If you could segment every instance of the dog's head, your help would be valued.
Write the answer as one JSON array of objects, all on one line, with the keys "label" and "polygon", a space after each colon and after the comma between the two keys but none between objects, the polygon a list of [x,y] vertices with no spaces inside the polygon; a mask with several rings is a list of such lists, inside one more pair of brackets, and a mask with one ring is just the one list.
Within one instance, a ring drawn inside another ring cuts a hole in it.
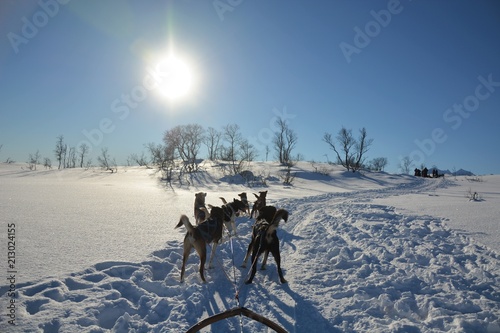
[{"label": "dog's head", "polygon": [[246,192],[243,192],[239,194],[238,195],[243,202],[247,201],[247,196]]},{"label": "dog's head", "polygon": [[266,191],[260,191],[259,194],[260,195],[258,195],[254,193],[252,194],[258,199],[256,200],[261,200],[266,198],[267,193],[267,189]]},{"label": "dog's head", "polygon": [[195,194],[195,202],[201,205],[203,205],[205,204],[205,200],[207,193],[203,192],[199,192]]},{"label": "dog's head", "polygon": [[210,214],[210,218],[212,219],[216,219],[220,221],[223,221],[224,217],[224,212],[222,208],[220,207],[213,206],[209,205],[209,206],[211,209]]},{"label": "dog's head", "polygon": [[234,210],[237,211],[245,211],[245,210],[247,206],[244,202],[237,199],[233,199],[232,205]]}]

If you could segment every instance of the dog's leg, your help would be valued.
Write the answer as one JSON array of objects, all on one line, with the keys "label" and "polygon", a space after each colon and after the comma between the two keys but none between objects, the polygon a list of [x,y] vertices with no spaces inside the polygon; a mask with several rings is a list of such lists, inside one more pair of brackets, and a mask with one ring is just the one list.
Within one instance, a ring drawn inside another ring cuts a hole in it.
[{"label": "dog's leg", "polygon": [[199,269],[200,276],[203,282],[206,282],[204,275],[204,268],[206,261],[206,244],[203,242],[196,242],[194,246],[196,251],[198,254],[200,258],[200,262]]},{"label": "dog's leg", "polygon": [[272,245],[271,252],[273,256],[275,259],[277,265],[277,269],[281,283],[287,283],[283,275],[281,267],[281,261],[279,247],[279,243],[277,239],[276,238],[276,242]]},{"label": "dog's leg", "polygon": [[252,207],[252,209],[250,213],[250,218],[253,218],[254,216],[254,212],[256,215],[258,211],[256,209],[256,205],[255,203]]},{"label": "dog's leg", "polygon": [[251,284],[256,273],[257,262],[256,262],[263,251],[265,251],[260,248],[256,248],[256,245],[257,239],[256,242],[254,242],[252,250],[251,265],[251,272],[250,276],[245,282],[245,284]]},{"label": "dog's leg", "polygon": [[266,270],[267,261],[269,253],[269,250],[266,250],[264,254],[264,256],[263,261],[261,266],[261,270]]},{"label": "dog's leg", "polygon": [[250,277],[245,281],[245,284],[251,284],[256,273],[256,264],[255,266],[254,261],[256,258],[256,251],[252,251],[251,263],[252,261]]},{"label": "dog's leg", "polygon": [[186,263],[192,248],[192,245],[188,235],[187,234],[184,240],[183,255],[183,261],[181,269],[181,273],[180,282],[183,283],[184,281],[184,276]]},{"label": "dog's leg", "polygon": [[234,216],[231,220],[231,226],[233,233],[234,236],[237,236],[237,232],[236,227],[235,219]]},{"label": "dog's leg", "polygon": [[210,257],[208,268],[213,268],[213,264],[212,263],[215,255],[215,251],[217,247],[218,243],[217,242],[213,242],[215,243],[212,243],[212,247]]},{"label": "dog's leg", "polygon": [[251,250],[252,252],[253,242],[254,242],[253,237],[248,247],[243,263],[241,266],[241,267],[246,268],[247,263],[248,259],[250,256]]}]

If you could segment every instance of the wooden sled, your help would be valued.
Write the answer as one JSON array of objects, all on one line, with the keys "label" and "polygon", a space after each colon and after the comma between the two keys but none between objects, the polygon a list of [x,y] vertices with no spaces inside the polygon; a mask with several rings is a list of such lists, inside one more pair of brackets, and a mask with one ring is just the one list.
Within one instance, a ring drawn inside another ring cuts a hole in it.
[{"label": "wooden sled", "polygon": [[233,317],[241,314],[251,319],[262,323],[268,327],[279,333],[288,333],[287,331],[277,324],[270,320],[246,308],[242,307],[237,307],[239,308],[234,308],[207,318],[199,322],[190,328],[186,333],[193,333],[197,332],[203,328],[216,322],[223,320],[227,318]]}]

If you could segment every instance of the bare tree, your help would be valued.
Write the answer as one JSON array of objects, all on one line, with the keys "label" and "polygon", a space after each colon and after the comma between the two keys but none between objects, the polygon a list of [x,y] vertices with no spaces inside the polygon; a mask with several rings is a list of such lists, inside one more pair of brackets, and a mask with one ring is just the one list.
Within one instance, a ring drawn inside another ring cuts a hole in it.
[{"label": "bare tree", "polygon": [[361,169],[364,163],[365,156],[373,142],[373,139],[368,139],[367,136],[367,132],[365,128],[363,126],[363,128],[359,130],[360,134],[358,139],[355,145],[356,150],[355,153],[354,164],[351,166],[354,172],[355,171]]},{"label": "bare tree", "polygon": [[278,131],[275,134],[273,141],[274,146],[278,159],[281,164],[286,165],[292,162],[292,151],[295,147],[297,142],[297,136],[295,132],[291,129],[286,121],[282,118],[278,118],[276,122],[277,122]]},{"label": "bare tree", "polygon": [[186,138],[185,140],[187,148],[188,153],[187,158],[188,156],[188,171],[198,171],[198,161],[199,156],[198,156],[204,136],[204,130],[201,125],[195,124],[190,124],[185,127],[185,134]]},{"label": "bare tree", "polygon": [[203,138],[204,130],[200,125],[196,124],[189,124],[191,125],[177,126],[165,133],[163,140],[167,147],[173,147],[177,150],[178,156],[183,160],[183,169],[189,172],[198,171],[198,165],[197,161],[199,152]]},{"label": "bare tree", "polygon": [[150,143],[145,146],[149,151],[151,155],[151,164],[156,165],[159,171],[163,172],[163,178],[167,180],[171,184],[173,171],[175,167],[175,159],[176,157],[175,152],[176,148],[172,145],[171,146],[152,143]]},{"label": "bare tree", "polygon": [[98,162],[100,167],[104,169],[106,171],[111,171],[111,173],[113,173],[117,171],[116,163],[115,160],[110,157],[108,152],[108,148],[102,148],[101,151],[101,155],[97,157]]},{"label": "bare tree", "polygon": [[208,159],[212,161],[216,160],[217,158],[217,153],[219,149],[220,142],[222,135],[223,134],[212,127],[207,128],[207,133],[204,140],[208,150]]},{"label": "bare tree", "polygon": [[66,168],[75,168],[77,160],[76,149],[75,147],[69,147],[66,160]]},{"label": "bare tree", "polygon": [[56,159],[58,162],[58,169],[64,168],[65,164],[65,159],[67,147],[64,143],[64,139],[63,135],[61,135],[57,137],[55,152]]},{"label": "bare tree", "polygon": [[45,157],[44,160],[44,164],[43,164],[46,170],[47,169],[52,169],[51,160],[49,158]]},{"label": "bare tree", "polygon": [[[352,148],[355,144],[355,141],[352,135],[352,130],[348,130],[344,127],[342,127],[337,136],[337,140],[342,150],[337,149],[335,142],[330,133],[325,133],[323,137],[323,141],[327,143],[330,147],[336,153],[338,162],[349,171],[350,169],[352,157]],[[341,152],[344,155],[341,158]]]},{"label": "bare tree", "polygon": [[[227,159],[232,162],[232,168],[233,174],[238,174],[241,170],[242,163],[243,159],[240,160],[238,156],[239,154],[237,149],[241,144],[242,140],[242,136],[240,132],[240,127],[236,124],[229,124],[224,127],[223,132],[224,137],[228,143],[228,147],[225,148],[225,154]],[[236,162],[239,160],[238,164]]]},{"label": "bare tree", "polygon": [[337,140],[337,144],[330,133],[325,133],[322,140],[327,143],[336,154],[337,158],[337,162],[347,169],[348,171],[352,170],[354,172],[358,170],[362,167],[366,152],[368,151],[373,141],[372,139],[367,139],[367,133],[365,128],[360,129],[360,136],[357,141],[352,134],[352,130],[342,127],[339,131],[336,138]]},{"label": "bare tree", "polygon": [[149,169],[150,168],[148,164],[149,164],[147,157],[146,157],[144,152],[142,152],[141,156],[140,156],[136,154],[135,153],[130,155],[127,160],[130,166],[133,162],[134,163],[140,166],[144,166]]},{"label": "bare tree", "polygon": [[36,168],[37,164],[40,164],[40,160],[41,156],[38,150],[37,150],[35,154],[29,154],[28,163],[27,161],[28,167],[28,169],[33,171],[37,169]]},{"label": "bare tree", "polygon": [[90,149],[90,148],[86,143],[82,143],[79,147],[79,154],[80,164],[80,168],[82,168],[84,164],[84,160],[85,156],[89,153]]},{"label": "bare tree", "polygon": [[249,162],[253,161],[257,155],[257,151],[253,145],[246,139],[243,139],[240,143],[240,148],[242,155],[242,160]]},{"label": "bare tree", "polygon": [[400,161],[399,167],[404,174],[409,174],[412,166],[413,164],[413,162],[409,156],[404,156]]},{"label": "bare tree", "polygon": [[379,157],[371,160],[369,164],[370,164],[370,168],[375,171],[383,171],[386,166],[387,166],[388,162],[387,158],[383,157]]},{"label": "bare tree", "polygon": [[[292,154],[292,152],[296,145],[298,139],[296,133],[292,129],[288,128],[287,128],[285,132],[285,134],[283,162],[286,165],[292,165],[294,164]],[[299,158],[301,154],[297,154],[297,158]]]}]

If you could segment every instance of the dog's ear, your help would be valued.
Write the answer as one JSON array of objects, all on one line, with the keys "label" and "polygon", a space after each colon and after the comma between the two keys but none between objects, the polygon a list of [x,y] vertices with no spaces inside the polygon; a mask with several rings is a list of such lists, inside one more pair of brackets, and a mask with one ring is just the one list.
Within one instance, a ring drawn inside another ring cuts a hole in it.
[{"label": "dog's ear", "polygon": [[204,194],[203,192],[203,197],[206,197],[207,195],[206,191]]}]

